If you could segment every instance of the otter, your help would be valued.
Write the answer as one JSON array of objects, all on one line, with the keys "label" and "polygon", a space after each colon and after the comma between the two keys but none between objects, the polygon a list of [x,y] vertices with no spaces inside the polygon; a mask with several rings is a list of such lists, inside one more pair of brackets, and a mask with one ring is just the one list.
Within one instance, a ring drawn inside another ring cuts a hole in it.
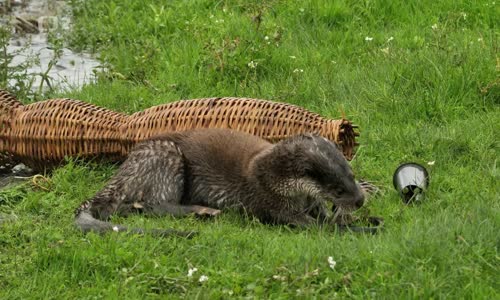
[{"label": "otter", "polygon": [[[350,166],[335,143],[317,135],[309,134],[296,135],[274,144],[253,135],[228,129],[198,129],[188,131],[164,134],[139,143],[104,188],[91,199],[83,203],[76,211],[76,225],[84,232],[126,231],[136,233],[145,233],[143,229],[126,227],[108,222],[110,216],[115,213],[122,216],[137,212],[157,216],[166,215],[181,216],[190,214],[215,216],[223,210],[232,209],[255,217],[264,223],[283,224],[302,227],[317,223],[325,223],[332,217],[326,203],[332,202],[334,207],[347,211],[356,210],[363,205],[365,197],[360,185],[356,182]],[[190,236],[194,233],[172,230],[152,230],[152,234]]]}]

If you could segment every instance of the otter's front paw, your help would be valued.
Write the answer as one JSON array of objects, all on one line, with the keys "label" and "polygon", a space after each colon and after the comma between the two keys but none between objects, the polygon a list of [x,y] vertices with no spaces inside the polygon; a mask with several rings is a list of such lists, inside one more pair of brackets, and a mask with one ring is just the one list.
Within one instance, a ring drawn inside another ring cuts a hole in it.
[{"label": "otter's front paw", "polygon": [[196,210],[195,213],[198,216],[203,216],[214,217],[220,214],[221,214],[222,211],[220,210],[207,207],[203,207]]}]

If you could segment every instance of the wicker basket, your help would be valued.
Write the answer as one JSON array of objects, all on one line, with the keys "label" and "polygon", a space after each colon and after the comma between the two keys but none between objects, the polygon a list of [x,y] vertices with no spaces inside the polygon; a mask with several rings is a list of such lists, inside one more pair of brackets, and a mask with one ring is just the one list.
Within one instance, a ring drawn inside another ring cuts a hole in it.
[{"label": "wicker basket", "polygon": [[11,135],[11,122],[16,118],[15,114],[22,105],[14,96],[5,91],[0,89],[0,153],[5,155],[5,150],[10,148],[9,144]]},{"label": "wicker basket", "polygon": [[79,101],[67,99],[54,99],[26,105],[19,109],[11,123],[10,147],[7,151],[26,164],[40,169],[38,165],[44,166],[58,163],[66,156],[71,157],[75,156],[84,157],[104,156],[114,159],[120,158],[122,154],[122,142],[118,131],[121,125],[126,121],[127,115],[122,114]]},{"label": "wicker basket", "polygon": [[129,146],[152,136],[169,131],[177,131],[198,128],[228,128],[253,134],[274,142],[293,135],[306,132],[315,133],[336,142],[342,146],[346,158],[352,158],[355,142],[355,138],[358,134],[354,130],[350,121],[344,119],[340,120],[326,119],[303,108],[293,105],[257,99],[223,97],[225,98],[208,98],[179,101],[152,107],[143,111],[132,114],[127,120],[126,124],[122,125],[122,136]]},{"label": "wicker basket", "polygon": [[157,106],[129,115],[115,112],[76,100],[66,99],[51,99],[27,105],[23,105],[8,93],[0,90],[0,151],[5,157],[12,156],[17,160],[37,169],[46,169],[58,164],[67,156],[72,157],[104,158],[112,160],[123,160],[133,145],[140,141],[161,133],[199,128],[229,128],[257,135],[273,142],[295,134],[307,132],[319,134],[341,145],[345,156],[351,160],[356,145],[355,140],[357,134],[349,120],[331,120],[294,105],[263,100],[244,98],[210,98],[179,101]]},{"label": "wicker basket", "polygon": [[0,167],[8,164],[12,164],[14,158],[7,150],[11,148],[9,142],[11,141],[10,137],[12,136],[11,131],[11,120],[15,119],[15,113],[22,104],[12,95],[6,91],[0,89]]}]

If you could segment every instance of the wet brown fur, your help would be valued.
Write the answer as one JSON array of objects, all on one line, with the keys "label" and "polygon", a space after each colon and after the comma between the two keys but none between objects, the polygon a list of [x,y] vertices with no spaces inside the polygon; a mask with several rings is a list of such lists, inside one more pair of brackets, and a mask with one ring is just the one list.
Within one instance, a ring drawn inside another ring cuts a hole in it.
[{"label": "wet brown fur", "polygon": [[[76,212],[76,223],[84,231],[129,231],[143,233],[143,229],[131,229],[106,222],[110,215],[115,213],[123,215],[138,211],[153,215],[169,214],[179,216],[191,213],[204,214],[216,214],[219,210],[236,209],[267,223],[306,226],[319,221],[324,223],[328,218],[327,201],[332,201],[335,206],[348,210],[353,210],[363,205],[364,197],[359,185],[355,182],[350,166],[334,143],[321,137],[312,135],[300,135],[289,138],[274,145],[258,137],[226,129],[201,129],[159,136],[138,144],[109,183],[90,200],[84,203]],[[167,231],[163,234],[190,235],[185,232]]]}]

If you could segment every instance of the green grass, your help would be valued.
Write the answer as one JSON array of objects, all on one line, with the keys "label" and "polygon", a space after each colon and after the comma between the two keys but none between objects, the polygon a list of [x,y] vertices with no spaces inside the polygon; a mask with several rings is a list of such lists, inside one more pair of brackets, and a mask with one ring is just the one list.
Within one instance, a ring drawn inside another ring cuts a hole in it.
[{"label": "green grass", "polygon": [[[73,209],[103,186],[116,167],[72,162],[52,173],[49,191],[27,185],[0,191],[0,212],[18,217],[1,225],[0,238],[0,299],[49,298],[300,298],[404,298],[499,299],[500,190],[498,169],[500,120],[500,94],[498,45],[500,6],[491,1],[325,1],[174,1],[90,0],[73,2],[76,25],[66,38],[73,48],[97,51],[109,68],[99,76],[98,84],[86,86],[80,91],[61,91],[47,96],[76,98],[120,111],[131,112],[168,101],[211,96],[245,96],[295,103],[334,119],[344,114],[362,127],[361,146],[352,167],[359,176],[376,182],[383,190],[364,208],[386,220],[385,232],[374,236],[351,234],[339,235],[316,228],[298,232],[284,227],[271,227],[230,214],[206,222],[192,218],[115,218],[116,222],[148,227],[170,227],[199,230],[201,235],[191,240],[116,235],[81,235],[72,225]],[[400,163],[410,161],[430,163],[431,184],[425,202],[418,206],[404,206],[392,186],[392,173]],[[338,263],[333,270],[328,266],[329,255]],[[199,268],[192,278],[186,275],[191,267]],[[198,280],[202,274],[210,278],[202,284]]]}]

